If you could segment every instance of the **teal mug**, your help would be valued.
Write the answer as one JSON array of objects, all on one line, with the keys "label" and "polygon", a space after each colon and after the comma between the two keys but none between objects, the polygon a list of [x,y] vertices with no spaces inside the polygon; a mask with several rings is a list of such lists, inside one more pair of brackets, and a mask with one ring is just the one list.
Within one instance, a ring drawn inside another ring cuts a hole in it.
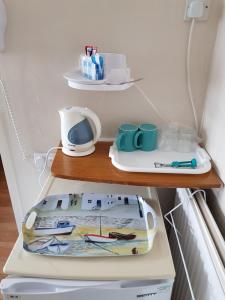
[{"label": "teal mug", "polygon": [[119,151],[131,152],[137,150],[134,144],[135,135],[138,133],[138,127],[137,125],[129,124],[122,124],[119,128],[119,133],[116,138],[116,142],[117,148]]},{"label": "teal mug", "polygon": [[140,125],[139,126],[139,130],[135,135],[134,141],[134,145],[137,149],[145,151],[152,151],[156,149],[157,148],[157,144],[158,130],[156,126],[152,124],[142,124]]}]

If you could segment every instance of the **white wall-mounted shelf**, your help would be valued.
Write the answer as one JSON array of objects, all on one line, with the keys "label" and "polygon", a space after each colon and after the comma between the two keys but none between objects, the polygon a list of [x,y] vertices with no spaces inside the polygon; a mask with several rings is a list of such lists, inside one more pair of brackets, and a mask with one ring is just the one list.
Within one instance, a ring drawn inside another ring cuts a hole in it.
[{"label": "white wall-mounted shelf", "polygon": [[67,80],[68,86],[69,86],[76,89],[90,91],[122,91],[127,89],[133,86],[134,84],[133,82],[118,84],[110,84],[105,82],[107,81],[103,80],[99,80],[97,81],[91,80],[84,78],[79,70],[74,70],[76,71],[69,72],[63,75],[63,77]]}]

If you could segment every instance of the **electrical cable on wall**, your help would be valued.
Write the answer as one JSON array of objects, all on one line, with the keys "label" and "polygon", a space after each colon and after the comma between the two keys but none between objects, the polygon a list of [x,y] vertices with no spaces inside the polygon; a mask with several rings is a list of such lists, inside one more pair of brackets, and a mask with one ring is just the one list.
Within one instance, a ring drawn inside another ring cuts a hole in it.
[{"label": "electrical cable on wall", "polygon": [[23,160],[25,160],[30,157],[27,155],[22,142],[21,141],[20,134],[17,128],[16,123],[14,117],[14,116],[10,103],[8,99],[8,95],[3,81],[0,77],[0,84],[1,94],[3,97],[4,103],[5,101],[6,106],[10,119],[12,125],[15,133],[16,139],[18,143],[20,151],[22,155]]},{"label": "electrical cable on wall", "polygon": [[[191,62],[191,48],[192,44],[193,34],[195,23],[195,18],[193,18],[191,23],[189,32],[187,49],[186,64],[187,85],[188,89],[188,97],[193,111],[195,126],[197,133],[199,132],[199,129],[198,118],[195,103],[193,95],[191,80],[191,66],[190,68]],[[152,108],[161,120],[165,123],[166,123],[165,117],[164,119],[161,114],[157,108],[152,102],[142,89],[136,83],[135,86],[138,90],[143,96],[151,106]]]},{"label": "electrical cable on wall", "polygon": [[191,49],[193,34],[195,22],[195,19],[193,18],[191,23],[189,32],[187,49],[186,66],[187,78],[187,82],[189,101],[190,101],[193,112],[195,124],[195,127],[198,134],[199,129],[197,113],[193,96],[191,81],[191,73],[190,69],[191,59]]},{"label": "electrical cable on wall", "polygon": [[62,149],[62,147],[54,147],[50,148],[47,152],[45,159],[44,167],[43,168],[40,174],[38,179],[40,187],[43,188],[43,185],[41,183],[41,179],[45,172],[48,162],[48,158],[51,152],[58,149]]},{"label": "electrical cable on wall", "polygon": [[135,83],[134,85],[137,89],[142,95],[145,99],[150,105],[155,112],[161,120],[165,123],[166,123],[168,122],[164,119],[166,118],[163,118],[160,112],[154,104],[149,98],[139,85],[138,85]]}]

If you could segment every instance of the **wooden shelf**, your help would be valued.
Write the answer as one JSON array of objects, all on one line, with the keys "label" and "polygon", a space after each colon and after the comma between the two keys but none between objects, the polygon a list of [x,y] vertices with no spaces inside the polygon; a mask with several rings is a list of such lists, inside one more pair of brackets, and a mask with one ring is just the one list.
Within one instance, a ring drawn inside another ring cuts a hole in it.
[{"label": "wooden shelf", "polygon": [[106,142],[98,142],[96,145],[96,151],[91,155],[83,157],[72,157],[64,155],[61,150],[58,150],[52,165],[51,171],[53,176],[61,178],[76,180],[95,182],[109,183],[129,185],[156,187],[164,187],[175,188],[179,187],[200,188],[218,188],[223,186],[223,182],[215,172],[214,168],[209,172],[201,175],[167,174],[145,173],[136,173],[120,171],[112,165],[111,160],[108,156],[109,148],[112,143]]}]

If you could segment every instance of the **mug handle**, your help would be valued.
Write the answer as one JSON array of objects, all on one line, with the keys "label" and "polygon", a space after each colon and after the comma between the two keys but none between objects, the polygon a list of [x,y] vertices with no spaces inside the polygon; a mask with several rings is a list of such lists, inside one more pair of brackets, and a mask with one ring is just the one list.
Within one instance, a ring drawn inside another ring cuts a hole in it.
[{"label": "mug handle", "polygon": [[125,134],[123,133],[121,133],[117,136],[116,143],[118,150],[121,150],[125,148],[121,146],[123,145],[121,145],[123,137],[125,137]]},{"label": "mug handle", "polygon": [[144,133],[142,131],[138,131],[135,135],[134,140],[134,146],[139,149],[143,146],[140,144],[138,144],[138,141],[139,137]]}]

